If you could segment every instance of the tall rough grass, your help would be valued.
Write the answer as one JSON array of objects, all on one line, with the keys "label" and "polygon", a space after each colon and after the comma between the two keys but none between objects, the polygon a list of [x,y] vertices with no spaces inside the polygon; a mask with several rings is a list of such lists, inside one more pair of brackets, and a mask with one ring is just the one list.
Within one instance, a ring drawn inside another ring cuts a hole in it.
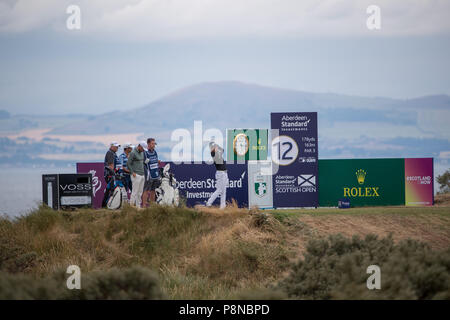
[{"label": "tall rough grass", "polygon": [[[50,277],[71,265],[78,265],[83,273],[92,274],[112,269],[123,270],[138,266],[155,271],[160,280],[161,289],[167,298],[191,298],[196,299],[233,297],[234,293],[248,287],[258,287],[273,280],[289,267],[289,251],[285,245],[285,229],[274,219],[260,218],[259,213],[232,207],[222,211],[215,209],[195,210],[184,207],[174,208],[155,205],[140,212],[128,206],[120,211],[95,211],[86,209],[64,212],[56,212],[43,206],[29,215],[13,220],[0,219],[0,261],[1,279],[17,275],[19,280],[24,274],[34,279]],[[97,294],[91,297],[99,297],[103,295]],[[41,282],[36,281],[38,288]]]},{"label": "tall rough grass", "polygon": [[[413,241],[395,243],[392,238],[380,239],[373,236],[349,239],[341,236],[322,238],[318,230],[323,229],[323,218],[319,221],[320,229],[302,221],[302,215],[274,215],[255,210],[240,209],[233,205],[222,211],[215,208],[175,208],[155,205],[141,212],[128,206],[119,211],[81,209],[74,211],[57,212],[43,206],[28,215],[11,220],[0,218],[0,298],[19,299],[222,299],[230,298],[289,299],[401,298],[416,299],[449,298],[450,251],[433,251],[427,245]],[[371,264],[379,264],[382,271],[382,291],[368,291],[365,285],[368,276],[365,268]],[[82,273],[82,290],[67,290],[65,269],[70,265],[78,265]],[[447,216],[438,216],[433,220],[425,220],[437,224],[436,228],[448,228]],[[440,234],[437,240],[441,245],[448,239]]]}]

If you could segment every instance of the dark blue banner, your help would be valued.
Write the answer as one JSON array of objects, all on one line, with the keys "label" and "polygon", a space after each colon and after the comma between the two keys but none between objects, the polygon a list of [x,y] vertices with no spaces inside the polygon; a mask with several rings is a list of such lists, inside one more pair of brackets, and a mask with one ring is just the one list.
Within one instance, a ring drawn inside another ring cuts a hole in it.
[{"label": "dark blue banner", "polygon": [[292,112],[290,113],[271,113],[272,143],[271,148],[272,152],[273,178],[273,203],[274,207],[282,208],[286,207],[318,207],[318,139],[317,112]]},{"label": "dark blue banner", "polygon": [[[175,177],[180,194],[180,196],[186,199],[186,205],[191,207],[197,204],[204,204],[215,190],[215,169],[214,165],[205,163],[200,164],[190,163],[177,164],[171,163],[171,170]],[[246,207],[248,204],[248,191],[247,164],[227,164],[227,169],[229,181],[226,196],[227,202],[231,202],[233,198],[238,203],[239,207]],[[213,205],[219,205],[220,198],[219,197]]]}]

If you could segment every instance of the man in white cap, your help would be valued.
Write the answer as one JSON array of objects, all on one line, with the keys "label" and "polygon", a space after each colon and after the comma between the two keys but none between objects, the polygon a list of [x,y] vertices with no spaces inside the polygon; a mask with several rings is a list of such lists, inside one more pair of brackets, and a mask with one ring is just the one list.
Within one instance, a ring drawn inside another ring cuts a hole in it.
[{"label": "man in white cap", "polygon": [[127,166],[129,171],[132,184],[132,191],[130,199],[130,205],[135,206],[139,208],[141,207],[141,199],[143,191],[145,179],[144,174],[144,149],[146,146],[146,142],[141,142],[137,147],[132,150],[128,158]]},{"label": "man in white cap", "polygon": [[102,207],[106,207],[106,203],[112,188],[111,183],[112,179],[111,179],[114,172],[119,163],[119,160],[116,154],[117,151],[120,146],[117,141],[110,142],[110,146],[105,156],[104,163],[105,168],[104,171],[104,177],[107,184],[106,189],[102,203]]},{"label": "man in white cap", "polygon": [[224,150],[220,146],[213,142],[210,142],[209,146],[216,170],[215,179],[216,177],[216,190],[211,196],[207,202],[205,206],[211,206],[214,201],[220,196],[220,207],[221,209],[225,208],[226,204],[226,190],[228,183],[228,177],[226,168],[226,164],[223,158],[223,154]]}]

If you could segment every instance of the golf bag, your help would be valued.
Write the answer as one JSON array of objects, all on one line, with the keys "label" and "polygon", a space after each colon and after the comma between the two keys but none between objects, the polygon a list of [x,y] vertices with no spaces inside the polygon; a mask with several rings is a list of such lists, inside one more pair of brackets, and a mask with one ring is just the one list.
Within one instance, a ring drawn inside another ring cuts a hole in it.
[{"label": "golf bag", "polygon": [[171,172],[169,172],[170,168],[170,164],[166,164],[162,170],[162,177],[160,186],[155,190],[156,198],[156,203],[163,205],[168,205],[179,206],[179,191],[176,185],[176,180]]},{"label": "golf bag", "polygon": [[128,202],[128,197],[127,192],[124,186],[124,179],[125,179],[123,171],[119,169],[113,172],[110,168],[106,167],[108,171],[109,175],[107,190],[109,190],[109,194],[107,199],[106,206],[109,209],[113,210],[120,209],[124,203]]}]

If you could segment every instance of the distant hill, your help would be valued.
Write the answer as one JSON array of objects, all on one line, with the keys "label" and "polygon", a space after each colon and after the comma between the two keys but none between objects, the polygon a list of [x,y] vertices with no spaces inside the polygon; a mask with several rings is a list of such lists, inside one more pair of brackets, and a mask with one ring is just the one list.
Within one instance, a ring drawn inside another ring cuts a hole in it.
[{"label": "distant hill", "polygon": [[[226,128],[270,128],[270,113],[289,111],[317,111],[319,128],[319,158],[433,157],[442,170],[450,166],[450,97],[446,95],[437,95],[406,99],[354,96],[331,93],[315,93],[270,87],[233,81],[221,81],[196,84],[173,92],[144,106],[129,110],[120,110],[98,115],[13,115],[0,118],[0,133],[5,137],[11,137],[1,141],[0,163],[14,164],[19,157],[42,157],[44,162],[50,157],[75,161],[101,159],[107,140],[101,140],[100,135],[123,143],[130,139],[125,136],[132,136],[134,141],[152,136],[157,139],[159,155],[164,159],[171,159],[171,147],[176,143],[171,140],[171,133],[178,128],[189,129],[192,135],[194,120],[202,121],[203,130],[214,127],[225,133]],[[55,134],[59,141],[42,140],[37,145],[34,141],[35,130],[51,130],[43,135]],[[26,137],[20,137],[25,130],[31,130]],[[32,139],[26,144],[18,138]],[[85,137],[91,138],[91,144],[87,146]],[[69,154],[64,157],[58,153]],[[196,159],[202,156],[197,154]]]},{"label": "distant hill", "polygon": [[10,113],[4,110],[0,110],[0,120],[5,119],[9,119],[11,117]]},{"label": "distant hill", "polygon": [[415,99],[403,100],[378,97],[364,97],[344,95],[329,93],[315,93],[269,87],[232,81],[222,81],[197,84],[174,92],[144,106],[128,111],[116,111],[93,117],[54,129],[52,133],[65,134],[101,134],[115,132],[120,133],[141,131],[149,133],[170,130],[177,128],[191,128],[194,120],[202,120],[206,126],[219,128],[244,127],[269,127],[270,112],[285,111],[319,111],[319,122],[333,123],[337,120],[364,122],[374,121],[416,124],[417,120],[416,112],[424,108],[429,110],[441,109],[450,110],[450,97],[445,95],[423,97]]}]

